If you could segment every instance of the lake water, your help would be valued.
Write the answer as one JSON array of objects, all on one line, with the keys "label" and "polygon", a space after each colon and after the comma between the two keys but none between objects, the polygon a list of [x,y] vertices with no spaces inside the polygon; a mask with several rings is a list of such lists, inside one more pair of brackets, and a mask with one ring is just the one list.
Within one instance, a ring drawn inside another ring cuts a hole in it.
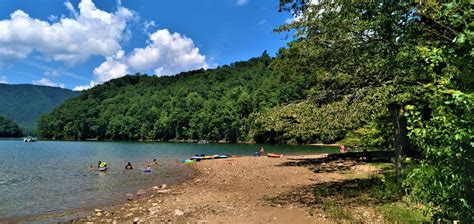
[{"label": "lake water", "polygon": [[[152,186],[164,183],[170,184],[183,180],[191,174],[191,169],[177,162],[196,154],[204,154],[208,155],[217,154],[251,155],[262,146],[268,152],[288,154],[309,154],[333,152],[337,152],[338,148],[330,147],[275,145],[235,144],[158,143],[118,142],[79,142],[41,141],[29,144],[19,140],[0,140],[0,219],[24,217],[63,212],[69,210],[104,205],[126,200],[126,193],[136,193],[138,189],[146,189]],[[88,167],[93,164],[96,168],[98,160],[107,161],[109,170],[105,172],[91,171]],[[160,165],[150,173],[141,172],[147,161],[151,162],[155,157]],[[125,171],[124,167],[129,160],[134,165],[135,169]]]}]

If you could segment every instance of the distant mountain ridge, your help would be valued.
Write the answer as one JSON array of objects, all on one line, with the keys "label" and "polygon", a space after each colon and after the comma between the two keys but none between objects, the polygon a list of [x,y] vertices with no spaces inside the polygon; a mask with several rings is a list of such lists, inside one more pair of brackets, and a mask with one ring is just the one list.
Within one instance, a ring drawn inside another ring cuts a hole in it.
[{"label": "distant mountain ridge", "polygon": [[14,121],[22,128],[30,131],[35,129],[37,121],[42,114],[50,112],[59,105],[69,98],[79,96],[80,92],[64,89],[58,87],[40,86],[28,84],[0,84],[0,115],[8,118]]}]

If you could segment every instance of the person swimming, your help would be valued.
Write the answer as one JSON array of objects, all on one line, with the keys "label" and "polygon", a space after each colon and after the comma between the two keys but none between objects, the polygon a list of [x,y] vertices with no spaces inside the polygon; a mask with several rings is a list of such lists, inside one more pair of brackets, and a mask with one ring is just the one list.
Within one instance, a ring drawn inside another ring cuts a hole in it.
[{"label": "person swimming", "polygon": [[98,168],[103,168],[107,167],[107,163],[106,162],[98,161]]},{"label": "person swimming", "polygon": [[107,169],[107,164],[106,162],[98,161],[98,167],[99,171],[106,171]]},{"label": "person swimming", "polygon": [[131,163],[129,161],[125,167],[125,169],[133,169],[133,167]]},{"label": "person swimming", "polygon": [[142,171],[145,172],[151,172],[152,170],[150,166],[151,165],[147,165],[147,167]]}]

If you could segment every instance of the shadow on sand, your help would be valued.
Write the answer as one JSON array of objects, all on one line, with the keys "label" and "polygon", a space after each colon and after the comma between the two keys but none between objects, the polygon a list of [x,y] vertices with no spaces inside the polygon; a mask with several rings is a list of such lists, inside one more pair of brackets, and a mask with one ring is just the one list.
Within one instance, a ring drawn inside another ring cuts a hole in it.
[{"label": "shadow on sand", "polygon": [[302,166],[307,167],[316,173],[330,173],[348,171],[351,167],[356,165],[361,162],[391,162],[395,155],[394,151],[371,151],[369,152],[353,152],[337,154],[329,154],[327,157],[314,159],[307,159],[303,158],[293,159],[288,159],[289,161],[282,164],[279,166]]},{"label": "shadow on sand", "polygon": [[[330,200],[333,206],[349,206],[360,205],[367,206],[377,204],[382,202],[372,197],[370,191],[373,187],[379,185],[380,179],[374,178],[364,178],[362,179],[352,179],[323,182],[318,183],[299,188],[272,198],[267,198],[268,203],[281,205],[288,204],[298,204],[310,207],[314,206],[319,207]],[[324,158],[312,159],[292,159],[278,166],[301,166],[306,167],[316,173],[338,173],[350,171],[352,167],[360,163],[381,162],[390,162],[395,155],[393,151],[373,151],[371,152],[355,152],[339,154],[331,154]],[[387,202],[385,199],[383,203]]]}]

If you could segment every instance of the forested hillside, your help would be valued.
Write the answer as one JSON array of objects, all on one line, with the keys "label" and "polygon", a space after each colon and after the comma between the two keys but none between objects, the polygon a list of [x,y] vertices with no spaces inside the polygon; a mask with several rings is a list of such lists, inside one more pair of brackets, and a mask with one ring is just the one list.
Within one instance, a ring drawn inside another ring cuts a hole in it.
[{"label": "forested hillside", "polygon": [[35,129],[37,121],[42,114],[50,112],[56,107],[62,103],[67,99],[79,95],[79,92],[75,92],[70,90],[56,87],[40,86],[25,84],[18,85],[0,84],[0,116],[4,116],[16,122],[20,127],[31,131]]},{"label": "forested hillside", "polygon": [[254,130],[254,118],[258,112],[266,111],[280,104],[297,101],[306,97],[306,92],[313,83],[311,76],[299,75],[288,76],[272,68],[278,68],[265,51],[261,57],[251,59],[244,62],[239,62],[213,69],[187,72],[169,77],[153,77],[139,74],[116,79],[86,91],[82,93],[80,97],[71,99],[40,120],[38,127],[38,132],[43,138],[66,139],[103,139],[126,140],[162,140],[179,139],[188,140],[205,139],[215,141],[253,141],[255,135]]}]

